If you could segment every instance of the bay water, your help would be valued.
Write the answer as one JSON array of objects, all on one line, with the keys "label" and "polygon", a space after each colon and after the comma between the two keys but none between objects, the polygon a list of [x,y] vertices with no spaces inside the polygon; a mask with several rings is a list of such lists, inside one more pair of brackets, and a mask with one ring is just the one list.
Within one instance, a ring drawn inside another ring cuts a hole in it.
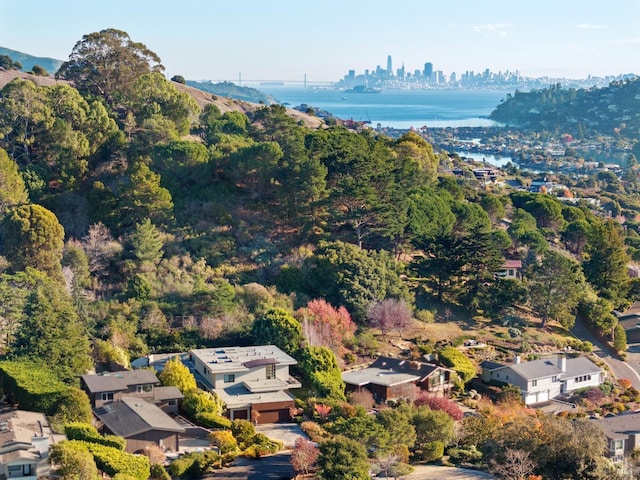
[{"label": "bay water", "polygon": [[336,117],[344,120],[365,121],[370,122],[373,127],[377,126],[397,128],[444,127],[464,127],[492,126],[499,125],[487,118],[509,91],[501,90],[470,90],[448,89],[411,90],[405,89],[383,90],[379,93],[351,93],[347,90],[317,87],[297,87],[265,85],[255,87],[272,96],[280,103],[290,107],[306,104],[316,109],[326,110]]}]

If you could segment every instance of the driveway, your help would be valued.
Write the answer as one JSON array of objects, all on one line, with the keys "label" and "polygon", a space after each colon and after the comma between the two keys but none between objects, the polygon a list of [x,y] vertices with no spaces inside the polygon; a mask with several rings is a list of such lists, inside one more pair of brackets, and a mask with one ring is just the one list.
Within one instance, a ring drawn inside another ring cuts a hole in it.
[{"label": "driveway", "polygon": [[590,341],[593,345],[593,353],[608,365],[613,377],[618,379],[625,378],[630,380],[634,388],[640,390],[640,354],[633,345],[629,346],[629,351],[627,355],[627,362],[615,358],[606,347],[601,344],[586,328],[580,320],[576,320],[575,324],[571,331],[576,337],[583,341]]},{"label": "driveway", "polygon": [[464,469],[452,467],[424,465],[414,466],[415,469],[413,473],[402,478],[405,480],[432,480],[436,479],[441,480],[465,480],[488,479],[496,478],[487,473],[474,470]]},{"label": "driveway", "polygon": [[261,433],[273,440],[278,440],[284,443],[285,448],[293,448],[297,439],[302,437],[308,440],[308,437],[297,423],[277,423],[273,424],[266,424],[255,426],[256,432]]}]

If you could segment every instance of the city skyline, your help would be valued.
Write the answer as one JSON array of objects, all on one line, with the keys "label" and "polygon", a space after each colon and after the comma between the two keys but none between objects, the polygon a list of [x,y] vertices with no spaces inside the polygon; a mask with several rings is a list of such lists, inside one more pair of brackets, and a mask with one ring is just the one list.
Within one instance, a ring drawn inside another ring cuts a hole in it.
[{"label": "city skyline", "polygon": [[636,73],[640,71],[640,34],[636,33],[635,19],[640,18],[640,1],[622,0],[615,5],[593,0],[553,2],[545,0],[519,2],[458,0],[435,3],[418,0],[401,0],[392,4],[378,0],[362,3],[327,0],[315,3],[284,0],[273,2],[250,0],[232,5],[228,2],[185,0],[178,5],[167,1],[138,0],[134,2],[114,0],[108,4],[70,0],[63,2],[0,0],[0,46],[35,55],[67,60],[75,43],[85,34],[107,28],[125,30],[134,41],[143,43],[161,57],[168,76],[179,75],[195,80],[237,80],[241,72],[243,80],[302,80],[305,73],[311,81],[339,81],[350,68],[360,73],[379,65],[384,68],[389,55],[393,58],[394,70],[404,64],[408,73],[423,69],[426,61],[432,63],[435,71],[461,74],[467,71],[518,71],[525,77],[585,78],[589,75],[600,77]]}]

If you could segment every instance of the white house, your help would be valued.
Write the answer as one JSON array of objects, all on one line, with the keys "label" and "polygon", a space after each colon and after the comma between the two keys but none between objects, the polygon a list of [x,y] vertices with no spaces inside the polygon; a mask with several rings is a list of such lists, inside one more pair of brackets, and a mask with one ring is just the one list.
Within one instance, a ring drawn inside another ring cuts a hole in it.
[{"label": "white house", "polygon": [[507,365],[491,362],[485,362],[481,363],[482,371],[482,378],[486,383],[495,382],[514,385],[520,389],[524,403],[530,405],[546,402],[565,393],[587,387],[598,386],[604,382],[606,374],[602,369],[585,357],[567,358],[563,356],[551,357],[522,363],[517,355],[512,365]]},{"label": "white house", "polygon": [[607,447],[606,456],[616,462],[622,462],[625,456],[630,454],[640,448],[640,413],[635,412],[597,419],[591,420],[602,428],[607,438]]},{"label": "white house", "polygon": [[229,419],[247,419],[259,423],[287,422],[291,420],[291,413],[295,406],[294,397],[287,391],[291,388],[301,388],[300,382],[289,374],[289,366],[296,365],[297,361],[274,345],[261,346],[196,349],[189,351],[189,360],[194,366],[199,378],[217,395],[225,402]]}]

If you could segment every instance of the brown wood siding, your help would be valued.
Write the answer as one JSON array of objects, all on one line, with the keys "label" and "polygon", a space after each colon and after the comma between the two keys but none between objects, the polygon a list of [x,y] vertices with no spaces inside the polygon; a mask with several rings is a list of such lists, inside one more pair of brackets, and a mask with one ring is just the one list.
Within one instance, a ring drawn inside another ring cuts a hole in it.
[{"label": "brown wood siding", "polygon": [[291,420],[290,412],[295,407],[295,403],[292,399],[291,401],[266,403],[254,405],[252,407],[252,412],[258,412],[257,424],[285,422],[290,422]]},{"label": "brown wood siding", "polygon": [[151,445],[156,445],[160,446],[160,442],[162,439],[162,448],[166,451],[177,452],[179,446],[178,433],[158,430],[151,430],[125,439],[127,443],[125,451],[132,453],[142,450]]}]

